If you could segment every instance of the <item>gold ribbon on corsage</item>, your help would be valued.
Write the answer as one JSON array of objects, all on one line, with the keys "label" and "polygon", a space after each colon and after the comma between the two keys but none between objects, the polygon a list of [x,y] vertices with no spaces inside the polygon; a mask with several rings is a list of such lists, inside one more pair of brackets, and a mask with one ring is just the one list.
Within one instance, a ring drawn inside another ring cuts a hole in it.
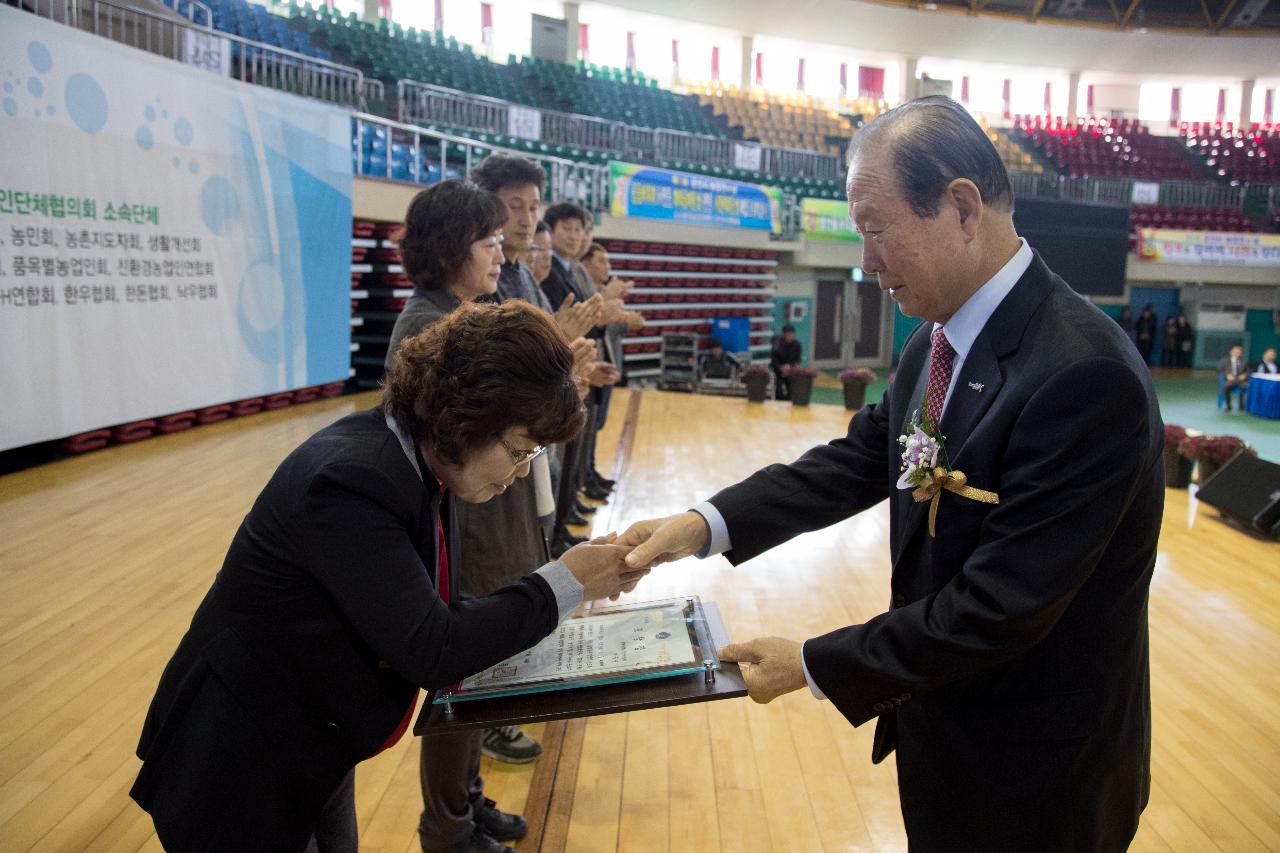
[{"label": "gold ribbon on corsage", "polygon": [[931,538],[936,538],[936,517],[942,491],[946,490],[966,498],[990,504],[999,504],[999,499],[997,493],[980,489],[967,485],[967,477],[961,470],[950,470],[937,466],[924,474],[924,479],[912,492],[913,499],[918,503],[931,500],[928,519],[928,530]]}]

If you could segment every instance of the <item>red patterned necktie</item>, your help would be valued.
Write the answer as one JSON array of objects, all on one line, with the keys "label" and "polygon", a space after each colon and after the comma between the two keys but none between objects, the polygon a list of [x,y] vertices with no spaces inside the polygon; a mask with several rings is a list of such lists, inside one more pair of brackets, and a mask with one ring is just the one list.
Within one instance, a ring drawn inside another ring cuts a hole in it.
[{"label": "red patterned necktie", "polygon": [[953,364],[956,353],[946,337],[942,327],[938,327],[932,334],[932,349],[926,397],[926,417],[936,426],[940,421],[944,403],[951,380]]}]

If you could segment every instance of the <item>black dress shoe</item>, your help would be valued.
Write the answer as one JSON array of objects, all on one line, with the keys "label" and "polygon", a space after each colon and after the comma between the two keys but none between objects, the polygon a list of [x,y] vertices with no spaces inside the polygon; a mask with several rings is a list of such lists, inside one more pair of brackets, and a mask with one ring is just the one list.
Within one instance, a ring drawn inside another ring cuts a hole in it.
[{"label": "black dress shoe", "polygon": [[524,837],[528,831],[527,823],[521,815],[502,812],[496,808],[496,803],[491,799],[485,798],[473,806],[473,820],[478,828],[499,841],[513,841]]},{"label": "black dress shoe", "polygon": [[616,480],[607,479],[597,474],[590,478],[590,484],[597,486],[610,491],[614,489],[616,485]]},{"label": "black dress shoe", "polygon": [[512,853],[514,848],[508,847],[477,826],[470,838],[452,845],[447,848],[439,848],[439,853]]},{"label": "black dress shoe", "polygon": [[594,485],[588,485],[581,493],[591,500],[605,501],[609,498],[610,492],[604,489]]},{"label": "black dress shoe", "polygon": [[575,500],[575,510],[579,515],[586,516],[590,515],[596,512],[598,508],[597,506],[585,503],[580,500]]},{"label": "black dress shoe", "polygon": [[566,525],[579,526],[584,526],[589,524],[589,521],[580,514],[575,511],[571,511],[566,514],[563,520]]}]

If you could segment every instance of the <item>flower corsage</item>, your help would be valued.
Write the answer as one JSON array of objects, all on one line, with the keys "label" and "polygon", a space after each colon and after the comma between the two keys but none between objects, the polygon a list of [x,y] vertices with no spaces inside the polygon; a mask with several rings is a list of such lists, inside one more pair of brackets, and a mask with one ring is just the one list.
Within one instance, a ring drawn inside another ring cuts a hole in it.
[{"label": "flower corsage", "polygon": [[931,537],[935,537],[937,511],[942,491],[946,490],[966,498],[997,505],[999,501],[997,493],[968,486],[964,472],[951,468],[945,449],[945,437],[941,434],[937,424],[917,411],[906,425],[906,430],[897,441],[902,448],[901,473],[896,488],[912,490],[912,497],[918,503],[930,501],[928,528]]}]

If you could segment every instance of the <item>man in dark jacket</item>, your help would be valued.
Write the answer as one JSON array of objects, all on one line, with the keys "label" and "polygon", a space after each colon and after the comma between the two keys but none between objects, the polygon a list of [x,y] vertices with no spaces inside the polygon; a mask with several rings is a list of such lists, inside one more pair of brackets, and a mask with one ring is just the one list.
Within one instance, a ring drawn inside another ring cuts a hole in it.
[{"label": "man in dark jacket", "polygon": [[1129,846],[1149,796],[1151,727],[1146,605],[1163,510],[1163,428],[1149,371],[1117,325],[1055,276],[1013,228],[1013,190],[997,151],[963,107],[947,98],[928,96],[893,109],[863,128],[853,140],[849,184],[852,220],[864,237],[864,263],[907,315],[926,319],[905,343],[897,376],[881,403],[856,413],[845,436],[811,450],[793,464],[767,467],[685,514],[634,525],[619,541],[638,546],[627,560],[641,566],[694,554],[724,553],[735,565],[807,531],[823,528],[886,499],[890,500],[891,609],[873,619],[805,641],[766,638],[729,646],[722,656],[743,663],[749,692],[760,703],[807,686],[857,726],[876,719],[873,762],[896,751],[901,808],[912,851],[1118,853]]}]

